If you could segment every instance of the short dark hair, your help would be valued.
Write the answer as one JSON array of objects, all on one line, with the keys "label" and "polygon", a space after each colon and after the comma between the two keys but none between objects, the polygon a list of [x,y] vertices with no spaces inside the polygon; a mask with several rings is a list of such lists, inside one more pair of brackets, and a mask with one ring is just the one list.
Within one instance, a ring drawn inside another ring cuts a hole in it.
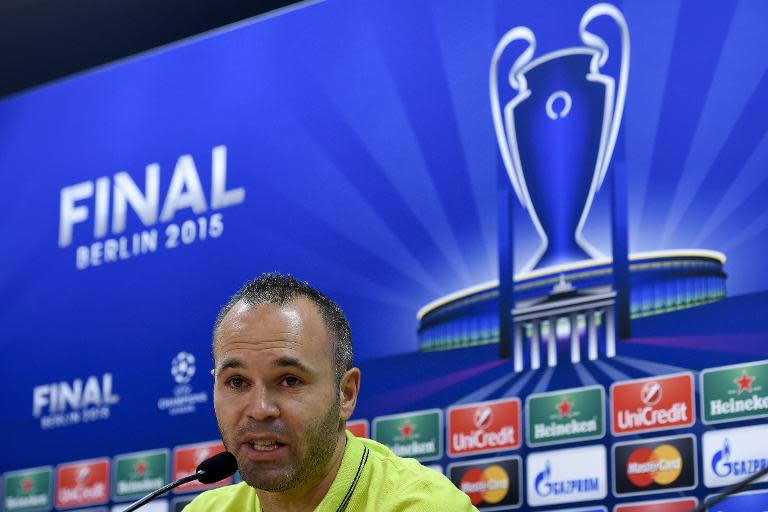
[{"label": "short dark hair", "polygon": [[306,282],[298,280],[290,275],[285,275],[275,272],[265,273],[250,281],[240,288],[221,309],[215,321],[213,332],[214,342],[216,334],[224,318],[237,303],[242,301],[249,305],[255,306],[267,304],[285,305],[300,297],[304,297],[311,301],[317,308],[321,315],[334,345],[334,368],[337,384],[345,372],[353,367],[353,355],[351,333],[349,323],[342,310],[336,303]]}]

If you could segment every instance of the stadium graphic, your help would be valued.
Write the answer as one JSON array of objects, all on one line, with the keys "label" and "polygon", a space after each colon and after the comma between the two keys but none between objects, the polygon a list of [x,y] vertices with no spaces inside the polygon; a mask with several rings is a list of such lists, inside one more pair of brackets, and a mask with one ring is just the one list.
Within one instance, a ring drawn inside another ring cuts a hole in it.
[{"label": "stadium graphic", "polygon": [[[501,156],[514,192],[535,227],[541,243],[519,274],[514,274],[509,251],[500,243],[500,275],[514,275],[512,286],[499,286],[499,281],[482,284],[436,299],[419,310],[419,350],[429,351],[505,342],[503,324],[512,320],[514,371],[557,365],[559,361],[581,362],[582,354],[590,360],[615,357],[618,335],[617,320],[627,323],[634,318],[670,312],[716,301],[725,296],[724,254],[706,250],[671,250],[629,254],[629,283],[618,282],[615,275],[628,272],[620,266],[628,257],[606,258],[584,238],[583,229],[595,195],[605,182],[621,122],[627,89],[630,45],[629,29],[622,13],[614,5],[602,3],[590,7],[582,16],[578,31],[586,46],[557,50],[533,60],[536,42],[533,32],[526,26],[514,27],[502,36],[491,59],[490,92],[493,120]],[[609,58],[610,49],[603,39],[586,28],[601,15],[610,18],[620,30],[619,71],[616,79],[599,71]],[[509,70],[498,69],[504,52],[520,40],[528,44]],[[613,218],[614,252],[626,248],[626,223]],[[613,216],[626,217],[625,193],[613,189]],[[518,94],[504,105],[498,84],[503,76]],[[617,306],[616,296],[629,294],[629,312]],[[503,293],[512,294],[512,315],[501,305]],[[500,209],[500,215],[513,214]]]}]

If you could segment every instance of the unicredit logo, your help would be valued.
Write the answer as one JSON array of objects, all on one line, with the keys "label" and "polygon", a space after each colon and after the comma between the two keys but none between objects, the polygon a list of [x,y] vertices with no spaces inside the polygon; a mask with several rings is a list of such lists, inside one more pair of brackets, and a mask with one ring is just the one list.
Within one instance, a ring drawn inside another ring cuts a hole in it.
[{"label": "unicredit logo", "polygon": [[631,429],[637,427],[652,427],[689,421],[687,406],[685,403],[679,402],[667,409],[655,409],[651,406],[647,406],[643,408],[638,408],[634,411],[627,410],[619,411],[617,418],[618,426],[622,429]]},{"label": "unicredit logo", "polygon": [[496,432],[487,432],[483,430],[476,430],[468,434],[462,433],[455,433],[452,437],[452,448],[457,451],[490,448],[506,446],[514,444],[515,440],[515,431],[513,427],[508,426],[503,428]]},{"label": "unicredit logo", "polygon": [[93,500],[98,500],[106,496],[106,484],[99,482],[89,486],[79,485],[75,487],[67,488],[59,488],[58,497],[60,503],[65,504],[72,503],[89,502]]},{"label": "unicredit logo", "polygon": [[695,415],[693,395],[693,377],[690,373],[657,377],[653,379],[622,382],[614,384],[611,391],[612,421],[613,432],[619,435],[652,430],[690,426],[695,422]]},{"label": "unicredit logo", "polygon": [[473,417],[476,428],[485,430],[490,426],[493,420],[493,412],[490,407],[484,406],[486,407],[479,407],[476,409]]},{"label": "unicredit logo", "polygon": [[76,481],[78,485],[84,485],[89,478],[91,474],[91,470],[90,466],[82,466],[77,469],[76,476]]},{"label": "unicredit logo", "polygon": [[654,381],[650,381],[643,386],[641,390],[641,401],[645,404],[649,406],[653,406],[659,402],[662,396],[662,387],[658,382]]},{"label": "unicredit logo", "polygon": [[518,398],[488,402],[484,402],[453,407],[449,409],[448,418],[448,452],[450,456],[461,456],[470,454],[517,448],[520,444],[520,403]]}]

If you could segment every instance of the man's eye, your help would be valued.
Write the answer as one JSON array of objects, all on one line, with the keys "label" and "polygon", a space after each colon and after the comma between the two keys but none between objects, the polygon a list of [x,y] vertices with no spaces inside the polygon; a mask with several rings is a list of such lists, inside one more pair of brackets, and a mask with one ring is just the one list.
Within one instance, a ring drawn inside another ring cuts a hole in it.
[{"label": "man's eye", "polygon": [[237,389],[241,388],[244,384],[244,380],[240,377],[233,377],[227,380],[227,382],[228,386],[232,388]]},{"label": "man's eye", "polygon": [[286,386],[291,387],[296,387],[303,383],[302,382],[299,378],[298,378],[294,376],[286,376],[283,381]]}]

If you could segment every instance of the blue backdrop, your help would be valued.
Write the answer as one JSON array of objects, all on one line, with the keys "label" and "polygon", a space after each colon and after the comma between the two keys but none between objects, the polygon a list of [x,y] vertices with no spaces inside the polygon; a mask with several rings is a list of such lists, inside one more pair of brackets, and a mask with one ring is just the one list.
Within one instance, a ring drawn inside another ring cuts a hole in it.
[{"label": "blue backdrop", "polygon": [[[218,437],[210,399],[210,332],[217,310],[244,281],[264,271],[279,270],[305,279],[338,301],[350,318],[363,382],[358,418],[504,397],[626,379],[766,358],[768,289],[768,122],[768,7],[762,2],[617,1],[628,23],[632,46],[626,106],[612,165],[627,172],[630,252],[686,248],[708,248],[726,253],[727,299],[698,308],[634,321],[634,339],[619,343],[617,359],[583,362],[588,377],[573,364],[516,374],[493,346],[418,354],[416,311],[435,298],[498,277],[496,191],[502,167],[488,99],[489,61],[500,36],[514,26],[525,25],[536,33],[538,54],[580,44],[577,24],[590,2],[329,1],[307,4],[77,76],[0,102],[0,201],[5,212],[0,227],[0,325],[3,433],[9,442],[0,456],[0,472],[210,440]],[[51,414],[51,387],[96,375],[104,418],[45,427],[41,418]],[[591,242],[609,255],[609,194],[598,193],[585,232]],[[522,264],[539,242],[527,215],[516,215],[516,261]],[[180,415],[158,408],[158,400],[180,393],[209,393],[194,409]],[[181,351],[195,355],[197,370],[181,392],[171,372],[172,359]],[[151,196],[154,172],[158,183],[156,206],[149,201],[144,219],[131,206]],[[117,189],[130,200],[121,218]],[[709,495],[703,483],[685,495]],[[111,374],[111,388],[105,390],[103,374]],[[707,430],[698,420],[691,433]]]}]

